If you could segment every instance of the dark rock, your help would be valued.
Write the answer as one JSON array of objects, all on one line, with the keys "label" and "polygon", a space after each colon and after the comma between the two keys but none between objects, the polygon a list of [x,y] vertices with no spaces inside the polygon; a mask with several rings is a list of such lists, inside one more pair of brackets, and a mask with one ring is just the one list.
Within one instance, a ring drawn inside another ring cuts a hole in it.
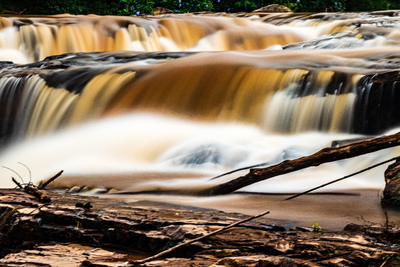
[{"label": "dark rock", "polygon": [[384,175],[386,184],[384,189],[383,194],[382,204],[388,206],[400,207],[400,160],[396,160],[396,162],[388,166],[386,170]]},{"label": "dark rock", "polygon": [[204,226],[190,225],[171,225],[163,229],[162,234],[167,236],[174,240],[181,240],[187,238],[193,239],[207,234],[209,233],[204,228]]},{"label": "dark rock", "polygon": [[363,252],[359,251],[354,251],[348,256],[348,260],[352,262],[354,265],[359,266],[368,266],[368,262],[371,257],[368,253]]},{"label": "dark rock", "polygon": [[344,227],[344,231],[355,232],[360,232],[362,231],[364,227],[363,225],[359,225],[351,223],[352,224],[349,224]]},{"label": "dark rock", "polygon": [[215,251],[215,256],[219,258],[231,257],[235,256],[239,256],[241,253],[239,249],[220,249]]},{"label": "dark rock", "polygon": [[[0,266],[26,265],[55,266],[60,262],[66,262],[68,266],[121,266],[133,259],[140,259],[168,249],[182,242],[207,234],[235,221],[237,214],[225,215],[217,211],[188,209],[176,206],[170,207],[164,206],[160,209],[135,203],[123,203],[116,200],[56,193],[47,191],[53,202],[38,210],[36,199],[22,190],[0,190],[0,199],[9,203],[0,202],[0,221],[4,220],[4,226],[0,231]],[[168,254],[165,258],[143,265],[150,266],[187,267],[192,266],[322,266],[381,266],[388,257],[392,257],[390,261],[398,261],[393,256],[400,252],[397,238],[385,239],[391,231],[383,233],[384,227],[347,225],[348,232],[336,233],[323,232],[319,233],[295,231],[287,232],[265,228],[261,222],[250,222],[181,248]],[[89,203],[93,206],[90,211],[75,207],[76,203]],[[218,216],[218,221],[210,220]],[[14,209],[19,211],[10,213]]]},{"label": "dark rock", "polygon": [[29,249],[33,249],[35,245],[36,244],[26,241],[25,240],[22,244],[21,248],[25,250]]},{"label": "dark rock", "polygon": [[296,227],[297,232],[298,231],[305,232],[313,232],[313,229],[309,227]]},{"label": "dark rock", "polygon": [[250,256],[232,257],[228,257],[220,260],[214,265],[216,266],[221,265],[225,266],[246,267],[256,267],[261,266],[270,267],[274,266],[287,267],[294,267],[298,265],[291,259],[286,257],[267,257],[259,255],[255,255],[257,256]]},{"label": "dark rock", "polygon": [[79,202],[74,206],[83,208],[85,209],[89,209],[93,207],[90,202],[82,203]]}]

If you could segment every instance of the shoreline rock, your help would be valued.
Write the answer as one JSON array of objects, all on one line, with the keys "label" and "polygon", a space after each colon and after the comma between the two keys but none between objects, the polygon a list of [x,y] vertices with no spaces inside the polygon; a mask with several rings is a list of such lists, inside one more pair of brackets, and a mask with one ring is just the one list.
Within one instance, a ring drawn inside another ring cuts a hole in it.
[{"label": "shoreline rock", "polygon": [[[1,253],[0,266],[16,266],[24,264],[47,266],[127,266],[130,261],[145,258],[167,249],[185,240],[189,240],[216,230],[222,227],[243,219],[246,215],[231,213],[224,213],[216,210],[187,207],[176,205],[163,206],[158,203],[144,202],[125,203],[117,200],[50,191],[46,191],[53,201],[49,204],[43,206],[32,196],[22,190],[14,189],[0,189],[0,249]],[[387,263],[400,263],[396,258],[400,251],[398,244],[399,230],[395,228],[352,225],[340,232],[316,232],[303,228],[286,230],[282,227],[266,224],[263,218],[259,218],[170,253],[167,258],[149,262],[141,266],[327,266],[380,266],[386,259]]]}]

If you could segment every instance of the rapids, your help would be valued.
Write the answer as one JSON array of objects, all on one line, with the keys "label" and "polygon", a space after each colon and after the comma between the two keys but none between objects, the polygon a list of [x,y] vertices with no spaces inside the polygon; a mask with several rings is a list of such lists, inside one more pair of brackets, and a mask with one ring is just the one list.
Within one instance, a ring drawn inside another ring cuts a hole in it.
[{"label": "rapids", "polygon": [[[166,190],[183,187],[193,191],[242,175],[244,171],[210,181],[211,177],[230,170],[261,163],[268,165],[310,154],[339,140],[348,140],[383,134],[400,126],[398,75],[400,66],[400,19],[397,11],[364,13],[274,14],[267,13],[196,15],[177,15],[134,17],[90,16],[0,17],[0,144],[2,148],[0,163],[20,173],[26,183],[30,179],[23,162],[33,172],[32,181],[36,183],[63,169],[65,173],[54,185],[59,188],[85,185],[94,188],[112,188],[130,192]],[[366,167],[399,154],[397,148],[287,175],[247,187],[245,191],[268,192],[299,192]],[[367,188],[384,188],[383,167],[326,188],[332,190]],[[1,168],[1,187],[13,187],[10,170]]]}]

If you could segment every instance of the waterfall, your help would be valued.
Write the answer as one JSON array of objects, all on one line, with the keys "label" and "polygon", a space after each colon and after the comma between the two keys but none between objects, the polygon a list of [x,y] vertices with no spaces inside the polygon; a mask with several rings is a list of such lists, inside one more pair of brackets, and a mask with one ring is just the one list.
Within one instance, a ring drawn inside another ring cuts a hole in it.
[{"label": "waterfall", "polygon": [[[133,180],[138,180],[141,174],[154,177],[160,172],[172,172],[174,177],[182,177],[176,184],[187,183],[184,177],[207,177],[218,172],[262,162],[272,163],[308,154],[328,145],[334,140],[358,138],[362,135],[381,134],[400,126],[398,75],[400,52],[398,45],[398,18],[367,13],[351,14],[293,14],[280,14],[248,15],[243,17],[179,15],[136,17],[90,16],[6,17],[0,18],[0,62],[0,146],[6,150],[0,160],[7,165],[20,161],[28,165],[43,178],[57,167],[68,166],[70,182],[74,175],[87,175],[98,172],[113,172],[135,173]],[[360,187],[377,187],[378,182],[354,182]],[[47,168],[37,161],[46,158],[53,167]],[[348,164],[350,169],[367,164],[368,161]],[[35,159],[28,151],[38,150],[39,158]],[[270,189],[283,191],[284,187],[274,184]],[[75,157],[61,151],[77,151]],[[155,188],[169,187],[156,182]],[[60,156],[51,156],[55,149]],[[278,139],[281,145],[273,146]]]}]

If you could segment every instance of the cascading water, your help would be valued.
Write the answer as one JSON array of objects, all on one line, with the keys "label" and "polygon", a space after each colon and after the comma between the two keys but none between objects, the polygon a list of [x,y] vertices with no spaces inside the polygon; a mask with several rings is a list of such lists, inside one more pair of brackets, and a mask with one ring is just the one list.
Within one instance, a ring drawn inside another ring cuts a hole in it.
[{"label": "cascading water", "polygon": [[[0,164],[17,169],[19,161],[30,167],[36,182],[64,169],[66,179],[59,179],[58,186],[87,185],[93,187],[103,186],[132,191],[203,187],[234,177],[230,176],[209,182],[209,178],[224,171],[264,162],[269,164],[309,154],[330,145],[333,140],[358,138],[362,135],[381,134],[400,125],[397,104],[400,99],[397,88],[400,51],[397,47],[399,18],[393,13],[328,14],[300,15],[253,14],[243,18],[211,16],[109,17],[90,16],[6,17],[0,19],[0,76],[0,143],[3,148]],[[288,192],[303,190],[360,169],[397,153],[394,149],[344,162],[330,164],[312,172],[300,172],[247,188],[251,191]],[[384,184],[382,167],[371,174],[328,188],[378,188]],[[2,179],[2,186],[13,186],[6,178]],[[10,177],[6,170],[1,170],[2,177]]]}]

